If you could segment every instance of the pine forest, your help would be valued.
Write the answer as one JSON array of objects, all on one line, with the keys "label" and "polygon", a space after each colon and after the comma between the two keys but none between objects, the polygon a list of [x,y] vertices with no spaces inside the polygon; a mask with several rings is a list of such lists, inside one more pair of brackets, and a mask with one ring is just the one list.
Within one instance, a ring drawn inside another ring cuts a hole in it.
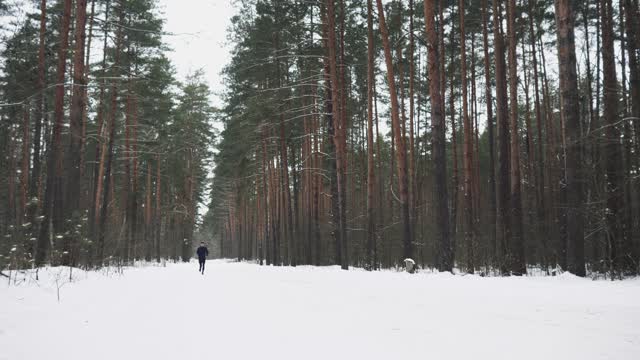
[{"label": "pine forest", "polygon": [[164,17],[155,0],[28,0],[19,17],[13,1],[1,0],[0,15],[0,270],[60,265],[90,269],[164,260],[189,261],[200,241],[206,241],[213,256],[274,266],[325,265],[374,270],[404,267],[410,260],[420,269],[497,276],[568,272],[576,275],[619,279],[640,273],[640,11],[638,0],[237,0],[226,36],[231,58],[224,68],[220,94],[214,93],[203,69],[178,78],[165,38]]}]

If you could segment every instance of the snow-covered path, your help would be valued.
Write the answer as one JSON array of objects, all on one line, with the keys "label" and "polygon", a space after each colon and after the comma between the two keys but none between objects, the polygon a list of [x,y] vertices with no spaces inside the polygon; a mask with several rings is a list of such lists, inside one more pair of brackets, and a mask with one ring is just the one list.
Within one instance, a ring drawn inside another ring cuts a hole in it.
[{"label": "snow-covered path", "polygon": [[137,359],[354,359],[563,359],[640,359],[640,279],[621,282],[594,281],[565,276],[554,278],[486,278],[440,274],[409,274],[389,272],[342,271],[335,268],[280,268],[216,261],[208,263],[206,275],[200,276],[196,263],[129,269],[122,276],[80,272],[75,282],[62,286],[60,304],[50,278],[35,284],[8,287],[6,283],[0,283],[0,359],[20,360],[25,359]]}]

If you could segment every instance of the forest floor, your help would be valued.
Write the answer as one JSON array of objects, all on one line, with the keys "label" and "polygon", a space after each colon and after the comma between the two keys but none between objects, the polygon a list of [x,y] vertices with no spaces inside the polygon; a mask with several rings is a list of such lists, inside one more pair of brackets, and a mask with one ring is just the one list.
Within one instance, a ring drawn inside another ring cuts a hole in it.
[{"label": "forest floor", "polygon": [[253,264],[209,261],[204,276],[197,272],[197,263],[127,268],[123,273],[74,271],[74,280],[69,282],[69,269],[53,268],[40,271],[40,280],[36,282],[30,274],[18,275],[18,284],[9,286],[6,278],[0,278],[0,358],[4,360],[43,359],[118,359],[156,360],[165,359],[354,359],[537,359],[640,359],[640,279],[613,282],[581,279],[566,274],[556,277],[486,278],[446,274],[350,271],[346,272],[334,267],[262,267]]}]

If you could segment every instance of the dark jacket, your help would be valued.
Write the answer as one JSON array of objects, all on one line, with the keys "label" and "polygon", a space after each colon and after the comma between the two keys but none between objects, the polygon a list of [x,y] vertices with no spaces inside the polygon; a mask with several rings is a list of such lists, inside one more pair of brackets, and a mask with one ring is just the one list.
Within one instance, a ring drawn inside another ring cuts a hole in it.
[{"label": "dark jacket", "polygon": [[208,250],[206,246],[199,246],[197,250],[197,254],[199,259],[205,259],[208,255],[209,254]]}]

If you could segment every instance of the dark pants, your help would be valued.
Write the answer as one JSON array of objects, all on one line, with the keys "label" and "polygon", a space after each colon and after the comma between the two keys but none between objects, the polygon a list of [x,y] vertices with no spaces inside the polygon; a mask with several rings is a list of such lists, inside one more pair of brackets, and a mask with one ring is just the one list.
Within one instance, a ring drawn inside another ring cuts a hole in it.
[{"label": "dark pants", "polygon": [[205,264],[206,258],[201,257],[199,258],[199,262],[200,268],[199,266],[199,271],[203,273],[205,268]]}]

